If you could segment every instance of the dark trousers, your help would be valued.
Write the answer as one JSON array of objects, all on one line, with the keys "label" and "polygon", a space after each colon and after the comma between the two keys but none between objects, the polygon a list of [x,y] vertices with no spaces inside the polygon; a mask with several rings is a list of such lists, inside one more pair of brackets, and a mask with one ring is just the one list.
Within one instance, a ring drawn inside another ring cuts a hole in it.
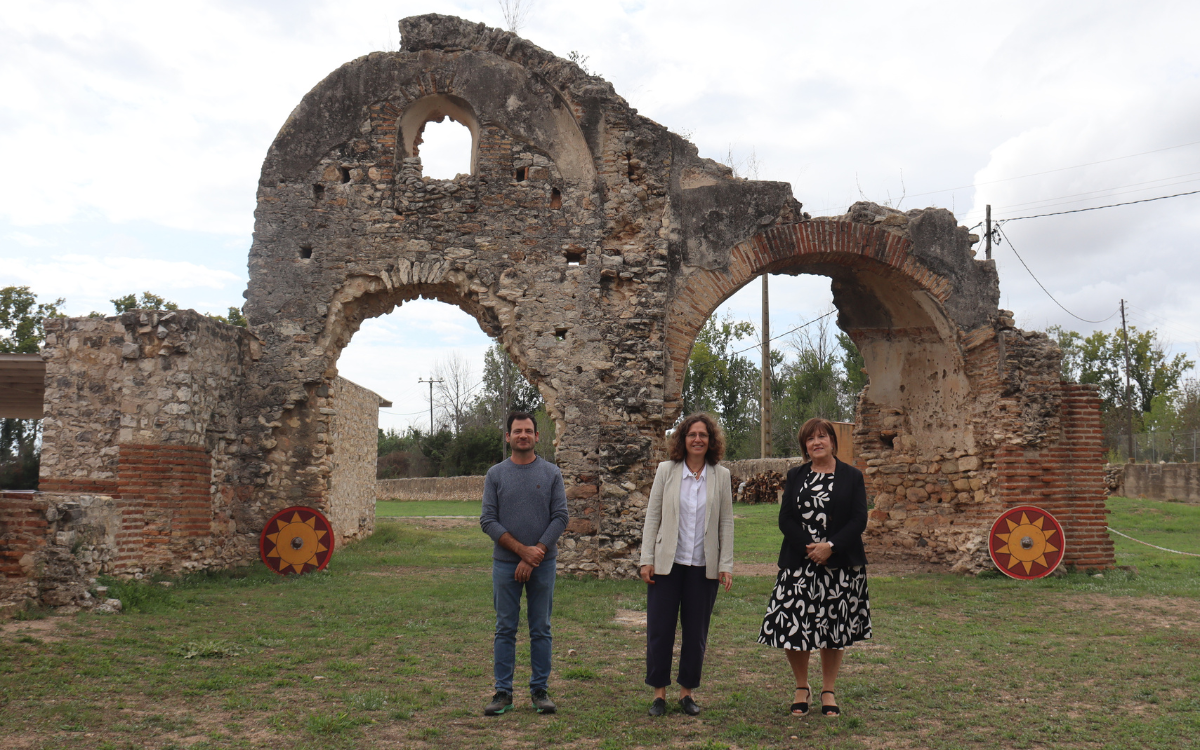
[{"label": "dark trousers", "polygon": [[647,669],[646,684],[654,688],[667,687],[671,684],[670,671],[677,619],[682,624],[682,635],[678,682],[683,688],[694,689],[700,685],[710,619],[717,595],[718,581],[706,578],[706,566],[689,566],[674,564],[669,575],[653,575],[654,584],[648,585],[647,616]]}]

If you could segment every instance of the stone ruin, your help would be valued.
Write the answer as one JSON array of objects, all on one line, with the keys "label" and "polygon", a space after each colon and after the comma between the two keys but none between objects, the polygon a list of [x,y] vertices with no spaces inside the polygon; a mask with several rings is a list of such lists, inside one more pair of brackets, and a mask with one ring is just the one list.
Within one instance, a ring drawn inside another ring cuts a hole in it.
[{"label": "stone ruin", "polygon": [[[338,357],[363,322],[421,296],[459,306],[496,338],[542,395],[557,427],[557,459],[566,481],[572,519],[559,558],[564,573],[633,576],[644,508],[666,432],[680,415],[682,378],[696,334],[713,311],[738,289],[766,272],[829,276],[840,326],[861,349],[870,381],[859,401],[854,450],[874,501],[867,534],[872,557],[907,556],[969,572],[986,566],[986,529],[1002,509],[1030,502],[1054,513],[1066,529],[1068,566],[1111,567],[1114,555],[1106,533],[1098,400],[1093,388],[1059,381],[1060,351],[1044,334],[1020,331],[999,304],[995,263],[974,258],[975,238],[944,209],[899,211],[862,201],[840,216],[815,218],[805,214],[786,183],[741,180],[680,136],[637,113],[607,82],[509,32],[447,16],[425,15],[401,20],[401,51],[372,53],[338,68],[306,95],[283,125],[262,166],[245,309],[249,331],[188,318],[186,335],[177,336],[153,320],[111,319],[90,335],[85,320],[52,322],[45,352],[48,388],[43,489],[101,495],[159,451],[184,455],[196,484],[188,523],[203,527],[216,565],[250,562],[264,521],[283,506],[306,505],[340,516],[333,490],[342,450],[336,446]],[[449,117],[471,131],[471,173],[442,181],[423,176],[419,147],[424,124]],[[165,402],[137,369],[178,359],[214,385],[191,392],[187,417],[146,416],[146,404]],[[106,413],[114,428],[98,432],[76,406],[123,377],[122,398]],[[115,371],[69,363],[85,347],[121,363]],[[152,568],[178,571],[181,558],[141,555]]]}]

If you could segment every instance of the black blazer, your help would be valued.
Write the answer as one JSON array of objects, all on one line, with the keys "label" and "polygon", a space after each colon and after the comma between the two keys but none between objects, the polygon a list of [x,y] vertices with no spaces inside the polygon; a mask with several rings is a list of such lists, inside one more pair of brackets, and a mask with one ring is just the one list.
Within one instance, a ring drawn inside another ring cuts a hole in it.
[{"label": "black blazer", "polygon": [[[835,546],[826,567],[849,567],[867,564],[862,536],[866,526],[868,514],[864,476],[859,470],[837,459],[834,475],[833,491],[826,507],[828,540]],[[795,570],[801,568],[807,559],[806,545],[813,541],[805,527],[799,511],[798,496],[800,489],[811,473],[811,463],[806,463],[789,471],[780,508],[779,527],[784,537],[778,560],[779,567]]]}]

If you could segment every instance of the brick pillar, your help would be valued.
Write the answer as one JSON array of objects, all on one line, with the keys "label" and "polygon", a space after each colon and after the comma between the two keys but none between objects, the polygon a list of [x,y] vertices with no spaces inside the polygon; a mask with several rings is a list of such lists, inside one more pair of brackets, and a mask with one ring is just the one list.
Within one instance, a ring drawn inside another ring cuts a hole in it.
[{"label": "brick pillar", "polygon": [[152,444],[121,444],[118,465],[118,479],[122,522],[117,537],[117,557],[114,567],[115,572],[127,572],[137,569],[173,570],[180,559],[189,559],[192,539],[210,537],[212,517],[211,459],[204,447]]},{"label": "brick pillar", "polygon": [[997,451],[996,463],[999,480],[999,495],[1005,509],[1025,504],[1035,505],[1053,514],[1063,527],[1066,543],[1063,564],[1080,568],[1110,568],[1115,562],[1113,546],[1106,529],[1106,492],[1104,484],[1100,403],[1094,387],[1064,382],[1061,386],[1060,436],[1054,442],[1038,451],[1012,446]]}]

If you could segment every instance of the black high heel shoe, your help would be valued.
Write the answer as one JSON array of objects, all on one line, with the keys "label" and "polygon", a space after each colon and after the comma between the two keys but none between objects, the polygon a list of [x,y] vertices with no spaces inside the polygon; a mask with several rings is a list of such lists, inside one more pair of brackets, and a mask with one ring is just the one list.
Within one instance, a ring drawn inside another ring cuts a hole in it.
[{"label": "black high heel shoe", "polygon": [[[823,716],[836,716],[840,714],[840,708],[835,704],[831,705],[822,705],[821,712]],[[821,692],[822,696],[827,693],[833,695],[835,695],[834,691],[826,690]]]},{"label": "black high heel shoe", "polygon": [[[790,711],[793,716],[803,716],[807,714],[809,710],[809,705],[808,700],[804,702],[798,702],[791,704]],[[806,686],[797,686],[796,690],[804,689],[807,693],[809,698],[811,698],[811,689]]]}]

